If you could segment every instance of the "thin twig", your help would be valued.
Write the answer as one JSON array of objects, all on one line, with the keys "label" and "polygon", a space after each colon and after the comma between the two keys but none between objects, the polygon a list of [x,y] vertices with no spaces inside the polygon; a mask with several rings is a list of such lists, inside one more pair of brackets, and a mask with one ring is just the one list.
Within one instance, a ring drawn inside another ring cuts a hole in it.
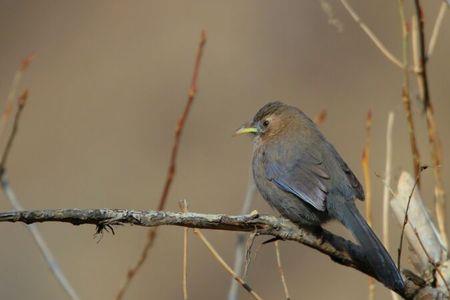
[{"label": "thin twig", "polygon": [[291,299],[290,296],[286,281],[284,270],[282,265],[281,258],[278,241],[274,241],[276,242],[274,243],[277,261],[277,264],[281,279],[283,286],[284,291],[286,300],[290,300]]},{"label": "thin twig", "polygon": [[15,74],[8,96],[5,100],[3,106],[3,110],[1,115],[0,128],[0,142],[2,143],[4,139],[4,135],[8,122],[13,110],[14,102],[16,98],[16,94],[23,75],[28,68],[35,56],[35,52],[31,52],[27,57],[22,60],[18,69]]},{"label": "thin twig", "polygon": [[28,90],[25,90],[18,99],[18,107],[14,118],[13,125],[11,132],[9,136],[4,150],[1,156],[0,163],[0,172],[3,172],[5,170],[6,164],[7,161],[14,141],[17,134],[21,116],[27,100],[28,98]]},{"label": "thin twig", "polygon": [[420,70],[419,75],[423,83],[423,93],[422,98],[424,105],[425,110],[430,104],[430,95],[428,81],[426,60],[427,60],[426,54],[425,29],[424,30],[425,25],[424,14],[419,0],[414,0],[414,1],[418,23],[419,43],[419,52]]},{"label": "thin twig", "polygon": [[[169,165],[165,182],[158,206],[156,210],[163,210],[165,207],[170,189],[175,175],[177,157],[182,133],[188,116],[197,92],[197,83],[199,75],[201,60],[203,55],[204,47],[206,43],[206,31],[202,30],[200,40],[197,50],[194,68],[190,88],[188,94],[188,99],[183,111],[179,119],[175,130],[174,141],[171,153]],[[157,235],[157,227],[149,229],[146,242],[138,260],[135,265],[128,270],[127,275],[124,282],[120,288],[116,297],[116,300],[122,299],[131,282],[135,275],[140,269],[144,263],[148,255],[149,250],[153,247],[154,242]]]},{"label": "thin twig", "polygon": [[[205,214],[190,212],[186,213],[162,211],[146,211],[119,209],[61,209],[53,210],[45,209],[43,210],[0,212],[0,222],[22,222],[28,224],[40,222],[62,222],[76,225],[87,224],[92,224],[96,226],[99,233],[111,226],[125,224],[131,224],[138,226],[152,227],[166,225],[178,226],[202,229],[254,232],[256,229],[257,235],[265,235],[286,240],[296,241],[327,255],[335,262],[342,265],[354,268],[363,273],[372,276],[376,276],[367,262],[366,254],[360,246],[344,238],[334,234],[324,229],[321,237],[295,225],[285,219],[272,216],[253,214],[243,215]],[[409,298],[417,292],[417,287],[407,285],[407,289],[400,293],[404,298]]]},{"label": "thin twig", "polygon": [[[184,230],[183,249],[183,268],[182,281],[183,299],[186,300],[188,299],[187,282],[187,258],[188,238],[188,228],[186,227],[182,230]],[[185,213],[188,211],[188,207],[187,202],[184,198],[183,200],[180,200],[179,204],[182,211]]]},{"label": "thin twig", "polygon": [[[406,208],[403,222],[398,250],[397,266],[400,271],[401,262],[401,258],[403,242],[404,232],[405,234],[405,228],[408,222],[408,213],[412,197],[416,187],[418,184],[418,178],[420,177],[416,177],[414,184],[408,197],[407,205]],[[422,166],[420,170],[420,173],[428,168],[427,166]]]},{"label": "thin twig", "polygon": [[340,1],[344,7],[355,21],[367,35],[386,58],[397,66],[401,68],[403,68],[403,64],[395,57],[377,37],[373,32],[361,19],[354,9],[350,5],[347,1],[348,0],[340,0]]},{"label": "thin twig", "polygon": [[447,282],[445,277],[440,269],[439,265],[434,261],[428,252],[419,235],[416,228],[412,226],[411,226],[424,252],[428,259],[429,263],[433,266],[434,270],[438,273],[446,287],[448,293],[449,291],[450,293],[450,288]]},{"label": "thin twig", "polygon": [[[236,247],[235,252],[235,259],[233,269],[234,272],[240,276],[242,275],[243,264],[244,260],[245,252],[245,236],[242,232],[237,235]],[[251,170],[249,170],[249,181],[248,183],[245,197],[241,211],[242,214],[246,214],[249,213],[254,197],[256,191],[256,187],[252,177]],[[228,295],[228,300],[234,300],[238,299],[238,285],[236,281],[232,278]]]},{"label": "thin twig", "polygon": [[[63,271],[46,242],[36,224],[31,224],[26,227],[33,238],[43,257],[46,263],[53,274],[67,295],[73,300],[78,300],[80,299],[78,295],[66,277]],[[4,172],[0,178],[2,189],[6,197],[12,206],[16,211],[20,211],[24,209],[23,208],[20,202],[15,193],[11,187],[6,174]]]},{"label": "thin twig", "polygon": [[[28,96],[28,92],[26,89],[18,99],[18,107],[15,114],[13,122],[13,126],[0,160],[0,179],[3,192],[7,199],[15,210],[23,210],[23,208],[15,193],[11,187],[7,177],[6,166],[11,149],[16,136],[17,135],[20,121]],[[78,300],[79,297],[65,276],[62,270],[36,225],[32,224],[27,227],[34,240],[51,271],[69,297],[74,300]],[[20,68],[22,73],[26,69],[27,65],[25,60]],[[9,118],[7,115],[5,121]]]},{"label": "thin twig", "polygon": [[[249,236],[246,243],[245,258],[245,262],[241,277],[246,278],[249,267],[250,264],[252,260],[251,256],[253,247],[258,233],[256,227],[255,229]],[[253,260],[256,260],[256,257],[259,252],[260,248],[262,244],[260,244],[258,248],[254,251],[254,256]]]},{"label": "thin twig", "polygon": [[424,14],[419,0],[414,0],[416,11],[416,15],[418,20],[419,54],[420,71],[417,75],[423,88],[421,97],[423,101],[426,114],[427,129],[433,166],[435,181],[435,208],[438,226],[445,246],[447,247],[446,218],[446,212],[445,193],[442,176],[442,145],[438,134],[436,122],[434,114],[434,109],[431,100],[427,72],[427,63],[425,39],[425,25]]},{"label": "thin twig", "polygon": [[438,37],[445,14],[448,9],[449,4],[442,2],[433,29],[428,48],[427,56],[427,60],[429,60],[433,53],[436,44],[437,38]]},{"label": "thin twig", "polygon": [[235,280],[255,299],[258,300],[262,300],[262,299],[244,280],[232,270],[230,266],[228,265],[218,253],[215,249],[201,232],[199,229],[194,229],[194,233],[198,236],[208,249],[214,257],[221,265],[233,278]]},{"label": "thin twig", "polygon": [[412,110],[410,95],[409,79],[408,46],[408,26],[406,22],[404,10],[404,0],[398,0],[398,4],[400,21],[402,33],[402,48],[403,70],[402,99],[403,104],[406,116],[408,127],[408,131],[412,156],[415,177],[419,178],[418,183],[420,188],[420,155],[417,143],[414,121]]},{"label": "thin twig", "polygon": [[[365,189],[365,208],[366,218],[369,225],[371,227],[373,226],[372,221],[372,201],[371,180],[370,159],[371,137],[372,113],[370,109],[367,114],[365,127],[366,135],[365,145],[364,146],[362,155],[361,164],[363,169]],[[375,297],[375,283],[373,278],[369,277],[368,283],[369,295],[368,299],[373,300]]]},{"label": "thin twig", "polygon": [[420,76],[417,76],[417,75],[421,73],[420,56],[419,52],[418,29],[418,22],[417,17],[418,16],[414,15],[411,18],[411,24],[412,29],[411,40],[412,47],[413,65],[414,74],[416,75],[417,84],[417,85],[419,92],[420,97],[422,98],[423,92],[423,83]]}]

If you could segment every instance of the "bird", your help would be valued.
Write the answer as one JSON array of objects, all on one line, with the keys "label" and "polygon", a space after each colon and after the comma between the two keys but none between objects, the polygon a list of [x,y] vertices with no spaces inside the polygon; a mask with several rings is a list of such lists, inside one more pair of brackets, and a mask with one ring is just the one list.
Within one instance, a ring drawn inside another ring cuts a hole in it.
[{"label": "bird", "polygon": [[322,225],[332,220],[336,220],[349,230],[363,250],[368,263],[378,280],[391,289],[399,293],[404,292],[405,284],[401,275],[390,255],[360,213],[355,203],[355,199],[364,200],[364,191],[362,186],[355,175],[332,144],[324,136],[313,121],[299,109],[278,101],[268,103],[258,110],[252,120],[239,128],[235,134],[249,134],[253,136],[253,147],[252,170],[254,182],[259,192],[268,203],[284,217],[301,227],[319,234],[322,230]]}]

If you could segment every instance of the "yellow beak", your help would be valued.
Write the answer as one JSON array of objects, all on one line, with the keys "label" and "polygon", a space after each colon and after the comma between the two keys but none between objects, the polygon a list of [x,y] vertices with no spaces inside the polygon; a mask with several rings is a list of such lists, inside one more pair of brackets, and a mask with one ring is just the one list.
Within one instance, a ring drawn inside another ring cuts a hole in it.
[{"label": "yellow beak", "polygon": [[248,127],[244,126],[240,128],[235,132],[235,135],[239,135],[252,133],[256,133],[258,132],[257,128],[253,127]]}]

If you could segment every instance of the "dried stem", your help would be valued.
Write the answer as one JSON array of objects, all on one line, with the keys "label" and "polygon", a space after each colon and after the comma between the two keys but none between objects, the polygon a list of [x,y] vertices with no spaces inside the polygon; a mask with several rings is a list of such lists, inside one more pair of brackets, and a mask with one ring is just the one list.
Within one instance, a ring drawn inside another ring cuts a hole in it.
[{"label": "dried stem", "polygon": [[366,139],[363,151],[361,162],[363,170],[364,175],[365,191],[365,206],[366,218],[368,223],[372,228],[372,201],[371,180],[370,159],[371,137],[372,114],[370,109],[367,114],[365,129],[366,131]]},{"label": "dried stem", "polygon": [[449,4],[442,2],[433,29],[429,44],[427,55],[427,60],[429,60],[433,53],[436,43],[438,35],[439,35],[443,19],[448,8]]},{"label": "dried stem", "polygon": [[[186,300],[188,299],[187,282],[187,258],[188,238],[188,228],[186,227],[184,228],[183,249],[183,268],[182,281],[183,299]],[[187,202],[186,200],[182,200],[179,202],[181,210],[185,213],[188,212],[188,207]]]},{"label": "dried stem", "polygon": [[277,264],[281,279],[283,286],[284,291],[286,300],[290,300],[291,299],[290,296],[286,281],[284,270],[282,265],[281,258],[278,241],[275,241],[274,245],[275,245],[276,256],[277,260]]},{"label": "dried stem", "polygon": [[356,12],[350,5],[347,1],[348,0],[340,0],[341,3],[355,21],[367,35],[372,41],[375,45],[382,53],[387,59],[397,66],[401,68],[405,67],[404,66],[395,55],[390,52],[386,47],[377,37],[369,27],[364,23]]},{"label": "dried stem", "polygon": [[437,130],[436,119],[435,121],[434,111],[430,96],[427,72],[427,62],[425,40],[425,24],[423,11],[419,0],[414,0],[418,22],[418,27],[419,69],[420,72],[417,73],[418,78],[422,87],[421,91],[422,91],[421,97],[423,101],[426,114],[426,120],[428,132],[428,136],[433,166],[435,181],[435,210],[439,229],[445,246],[447,246],[446,221],[446,213],[445,192],[443,184],[441,164],[442,166],[442,147]]},{"label": "dried stem", "polygon": [[447,282],[445,277],[440,269],[438,264],[434,261],[428,252],[418,233],[416,228],[414,227],[412,227],[415,234],[423,250],[428,259],[428,262],[433,266],[434,270],[438,273],[445,285],[448,293],[449,291],[450,293],[450,288]]},{"label": "dried stem", "polygon": [[[408,197],[407,205],[406,208],[403,222],[398,250],[397,266],[400,271],[401,262],[401,258],[403,243],[403,239],[405,231],[405,228],[408,222],[408,213],[411,201],[414,191],[418,184],[419,177],[417,176],[415,180],[414,184]],[[427,166],[422,166],[420,172],[421,172],[427,168]]]},{"label": "dried stem", "polygon": [[403,68],[403,72],[402,99],[403,104],[406,115],[408,125],[408,129],[410,144],[412,154],[414,173],[416,178],[419,178],[418,184],[420,187],[420,154],[418,149],[413,116],[411,104],[409,82],[409,74],[408,51],[408,26],[406,22],[404,10],[404,0],[398,0],[399,13],[402,32],[402,50]]},{"label": "dried stem", "polygon": [[392,136],[394,120],[394,112],[390,111],[388,117],[386,139],[386,159],[384,179],[383,198],[383,236],[382,240],[384,245],[386,249],[389,249],[389,212],[390,188],[391,184],[392,162],[392,152],[393,138]]},{"label": "dried stem", "polygon": [[[176,172],[176,162],[182,133],[188,116],[197,92],[197,83],[199,75],[201,60],[203,55],[204,47],[206,43],[206,33],[203,29],[201,33],[200,41],[198,46],[190,88],[188,94],[188,99],[185,107],[179,119],[175,130],[174,141],[171,153],[169,165],[165,182],[158,206],[156,210],[163,210],[165,207],[170,189]],[[139,258],[135,265],[128,270],[127,275],[124,282],[120,288],[116,297],[116,300],[122,299],[131,282],[135,275],[140,269],[144,263],[148,255],[149,250],[153,247],[154,242],[157,235],[157,227],[149,229],[146,242]]]},{"label": "dried stem", "polygon": [[233,278],[235,280],[255,299],[258,300],[262,300],[262,299],[244,280],[232,270],[230,266],[228,265],[218,253],[215,249],[201,232],[199,229],[194,229],[194,233],[198,236],[208,249],[214,257],[221,265]]},{"label": "dried stem", "polygon": [[[235,253],[235,259],[233,269],[234,272],[240,276],[242,273],[243,266],[245,253],[245,233],[238,233],[237,237]],[[242,214],[246,214],[250,212],[251,205],[253,201],[256,191],[256,187],[252,177],[251,170],[249,170],[249,181],[248,183],[245,197],[241,211]],[[228,296],[228,300],[234,300],[238,299],[238,285],[236,281],[232,279]]]},{"label": "dried stem", "polygon": [[[367,114],[366,123],[365,125],[366,135],[365,145],[364,146],[362,155],[361,164],[363,169],[365,190],[365,208],[366,218],[369,226],[373,227],[372,220],[372,199],[371,182],[370,159],[371,138],[371,134],[372,116],[371,110],[369,110]],[[373,278],[370,277],[368,282],[369,294],[369,299],[372,300],[376,297],[374,295],[375,289],[375,284]]]}]

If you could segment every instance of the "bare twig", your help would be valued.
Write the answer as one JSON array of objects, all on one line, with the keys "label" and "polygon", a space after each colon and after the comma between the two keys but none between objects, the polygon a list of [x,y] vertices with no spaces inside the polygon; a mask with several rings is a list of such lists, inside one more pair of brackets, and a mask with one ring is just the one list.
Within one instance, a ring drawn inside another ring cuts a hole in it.
[{"label": "bare twig", "polygon": [[442,264],[447,260],[447,250],[444,246],[438,230],[434,224],[431,216],[422,199],[418,189],[415,190],[410,200],[408,200],[412,189],[415,183],[415,178],[408,173],[403,171],[400,176],[397,187],[397,193],[390,202],[391,208],[400,226],[403,224],[407,206],[410,201],[410,206],[408,212],[408,223],[405,228],[405,236],[409,243],[412,254],[411,261],[418,272],[423,274],[427,272],[428,268],[428,259],[424,252],[413,231],[414,227],[418,232],[427,249],[428,254],[432,257],[435,262]]},{"label": "bare twig", "polygon": [[[242,232],[237,235],[237,239],[235,253],[235,259],[233,269],[234,272],[240,276],[242,273],[244,259],[245,253],[245,236]],[[256,187],[253,180],[251,170],[249,172],[249,180],[243,205],[241,211],[242,214],[247,214],[250,210],[254,197],[256,191]],[[236,281],[232,279],[228,296],[228,300],[234,300],[238,299],[238,285]]]},{"label": "bare twig", "polygon": [[[52,273],[68,296],[73,300],[78,300],[80,299],[78,295],[66,277],[58,262],[51,251],[41,233],[36,224],[32,224],[25,227],[29,231],[40,251],[45,261]],[[0,178],[2,189],[6,197],[11,204],[14,209],[18,211],[23,210],[23,208],[20,202],[15,193],[11,187],[6,174],[4,172]]]},{"label": "bare twig", "polygon": [[408,26],[406,22],[404,10],[404,0],[398,0],[399,13],[402,32],[402,50],[403,68],[403,72],[402,99],[408,125],[408,130],[411,150],[412,154],[413,164],[415,177],[419,178],[418,180],[418,184],[420,187],[420,154],[418,149],[413,116],[411,105],[409,82],[409,70],[408,55]]},{"label": "bare twig", "polygon": [[[251,257],[252,251],[257,235],[257,230],[255,227],[255,229],[249,236],[246,243],[245,258],[245,262],[244,267],[242,273],[242,277],[246,279],[247,275],[248,269],[252,259]],[[260,248],[262,245],[261,243],[254,252],[254,261],[256,258],[256,256],[259,252]]]},{"label": "bare twig", "polygon": [[[398,249],[398,254],[397,263],[398,269],[400,269],[401,263],[401,258],[403,242],[404,232],[405,234],[405,228],[408,222],[408,213],[412,197],[415,189],[418,184],[418,176],[416,176],[415,182],[413,186],[409,195],[406,208],[401,232],[400,241]],[[426,166],[422,166],[420,172],[421,172],[429,167]]]},{"label": "bare twig", "polygon": [[10,153],[14,141],[17,133],[18,132],[18,128],[24,107],[28,98],[28,90],[25,90],[18,99],[18,107],[14,118],[13,125],[10,135],[8,138],[6,145],[1,157],[0,162],[0,172],[3,172],[6,166],[6,163]]},{"label": "bare twig", "polygon": [[[87,224],[95,224],[99,233],[107,227],[122,224],[130,224],[151,227],[166,225],[171,225],[202,229],[208,229],[252,232],[256,229],[258,235],[268,235],[282,239],[296,241],[330,256],[334,262],[356,269],[370,276],[375,276],[372,269],[367,263],[366,254],[360,246],[348,240],[324,230],[321,238],[314,234],[293,224],[286,219],[255,214],[241,215],[208,214],[194,213],[181,213],[157,211],[145,211],[118,209],[63,209],[51,210],[45,209],[43,210],[0,212],[0,222],[22,222],[28,224],[39,222],[64,222],[76,225]],[[410,287],[401,294],[408,298],[416,292],[418,288]]]},{"label": "bare twig", "polygon": [[428,252],[418,233],[416,228],[414,227],[412,227],[415,234],[422,248],[428,259],[428,262],[433,266],[434,270],[438,273],[442,280],[445,285],[447,292],[450,292],[450,289],[445,277],[442,272],[439,266],[432,258]]},{"label": "bare twig", "polygon": [[426,114],[426,118],[428,131],[428,136],[433,164],[433,168],[435,180],[435,208],[438,225],[445,246],[447,246],[446,221],[446,213],[445,192],[443,183],[441,167],[442,163],[442,147],[437,130],[436,120],[434,114],[434,109],[431,101],[427,73],[427,63],[425,39],[425,25],[424,14],[419,0],[414,0],[418,22],[419,52],[419,57],[420,71],[417,75],[423,88],[421,97],[423,101]]},{"label": "bare twig", "polygon": [[378,38],[368,26],[364,23],[356,12],[350,5],[347,1],[348,0],[340,0],[340,1],[344,7],[355,21],[367,35],[387,59],[397,66],[403,69],[403,65],[398,58],[395,57]]},{"label": "bare twig", "polygon": [[28,68],[35,56],[35,52],[31,52],[27,57],[22,60],[18,69],[15,74],[8,96],[5,101],[3,106],[3,110],[1,115],[0,128],[0,142],[3,142],[5,130],[14,107],[14,102],[16,98],[16,94],[19,87],[19,85],[24,73]]},{"label": "bare twig", "polygon": [[[197,84],[200,68],[201,60],[206,42],[206,33],[203,29],[201,33],[200,41],[198,46],[190,88],[188,94],[188,99],[185,107],[179,119],[175,130],[174,141],[171,153],[169,166],[166,179],[160,199],[157,209],[159,210],[163,210],[167,201],[168,196],[176,171],[176,162],[182,133],[189,113],[197,92]],[[153,247],[154,242],[157,235],[157,227],[149,229],[146,242],[139,258],[135,265],[128,270],[127,275],[124,282],[120,288],[116,297],[116,300],[122,299],[124,294],[135,275],[140,269],[144,263],[148,255],[149,250]]]},{"label": "bare twig", "polygon": [[259,300],[263,300],[262,299],[244,280],[231,269],[231,268],[223,259],[218,253],[215,249],[201,232],[200,230],[196,229],[194,229],[194,233],[198,236],[208,249],[214,257],[221,265],[233,278],[235,280],[255,299]]},{"label": "bare twig", "polygon": [[[363,169],[365,189],[365,206],[366,218],[369,226],[373,227],[372,220],[372,200],[371,183],[370,158],[371,136],[372,113],[370,109],[367,114],[366,122],[365,126],[366,134],[366,138],[361,160],[361,164]],[[370,277],[368,281],[369,295],[368,299],[373,300],[375,297],[375,284],[373,278]]]},{"label": "bare twig", "polygon": [[284,270],[281,262],[281,258],[278,241],[275,241],[274,245],[275,245],[276,256],[277,260],[277,264],[281,279],[283,286],[284,291],[286,300],[290,300],[291,299],[290,296],[286,281]]},{"label": "bare twig", "polygon": [[442,2],[433,29],[428,48],[427,56],[427,60],[429,60],[433,53],[440,30],[445,14],[448,9],[448,4],[444,2]]},{"label": "bare twig", "polygon": [[430,95],[428,81],[426,60],[427,60],[426,54],[425,35],[425,28],[424,30],[425,25],[424,14],[419,0],[414,0],[414,1],[418,23],[419,43],[419,52],[420,70],[419,75],[423,83],[423,93],[422,98],[424,105],[425,110],[430,104]]},{"label": "bare twig", "polygon": [[[16,136],[17,135],[20,121],[24,107],[28,98],[28,91],[26,90],[18,97],[18,105],[13,122],[13,126],[0,160],[0,179],[3,192],[10,203],[15,210],[23,210],[23,208],[15,193],[11,187],[7,177],[6,166],[11,149]],[[27,227],[51,271],[69,297],[74,300],[78,300],[79,297],[65,276],[62,270],[45,241],[39,230],[35,224],[33,224]],[[21,74],[27,67],[29,63],[29,60],[24,60],[18,74]],[[2,120],[6,120],[10,117],[4,114]],[[21,76],[16,74],[16,77]],[[12,111],[13,107],[10,108]]]},{"label": "bare twig", "polygon": [[[186,300],[188,299],[187,282],[187,258],[188,238],[188,229],[186,226],[184,229],[183,250],[183,268],[182,281],[183,299]],[[187,200],[182,200],[179,202],[182,212],[186,213],[188,210]]]}]

